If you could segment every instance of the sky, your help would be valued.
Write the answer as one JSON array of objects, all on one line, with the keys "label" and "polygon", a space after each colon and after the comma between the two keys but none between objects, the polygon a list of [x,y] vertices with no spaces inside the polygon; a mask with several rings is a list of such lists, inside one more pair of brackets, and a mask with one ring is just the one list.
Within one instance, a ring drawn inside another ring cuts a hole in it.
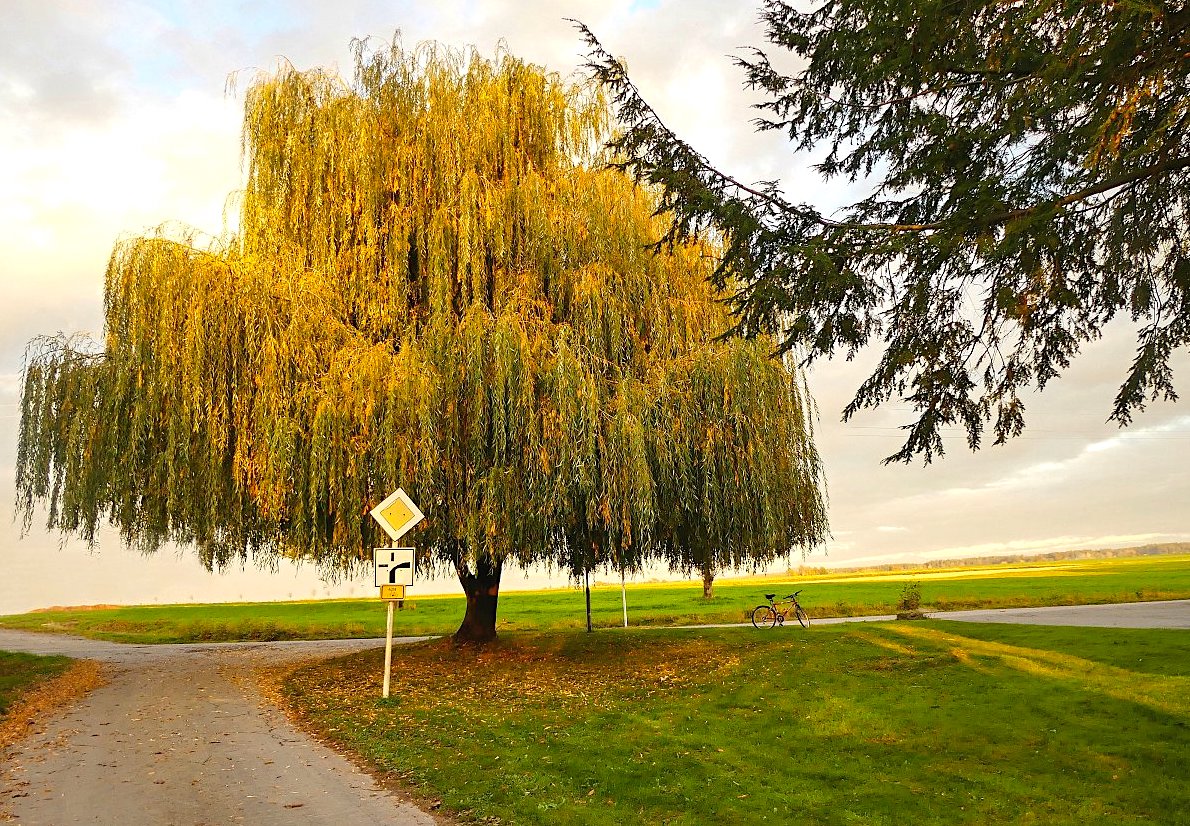
[{"label": "sky", "polygon": [[[114,242],[169,223],[217,236],[236,220],[228,198],[241,187],[240,128],[244,90],[255,75],[286,61],[299,68],[331,67],[350,74],[352,38],[391,39],[398,31],[406,46],[429,39],[491,55],[501,43],[516,55],[568,76],[581,69],[584,46],[568,17],[582,20],[627,66],[635,82],[666,122],[721,168],[746,181],[780,179],[792,199],[838,208],[850,193],[836,183],[824,184],[777,134],[756,135],[749,126],[751,97],[730,58],[763,41],[755,6],[696,0],[437,0],[431,2],[280,0],[217,2],[2,0],[0,27],[0,614],[56,605],[303,598],[375,594],[370,575],[326,582],[312,566],[259,570],[250,565],[208,574],[185,547],[144,558],[105,532],[97,549],[45,532],[38,521],[23,538],[13,508],[20,373],[25,345],[37,334],[102,330],[102,278]],[[1121,322],[1085,350],[1063,377],[1026,401],[1028,430],[1012,443],[971,454],[957,429],[946,440],[947,456],[929,465],[880,465],[901,444],[898,428],[912,419],[908,405],[896,402],[841,423],[839,414],[874,362],[874,353],[816,363],[808,378],[819,412],[815,437],[826,467],[833,539],[807,556],[804,564],[834,567],[998,554],[1123,546],[1190,539],[1190,409],[1186,402],[1152,404],[1126,431],[1106,422],[1113,397],[1134,352],[1134,329]],[[535,571],[506,573],[504,588],[567,584]],[[417,593],[458,593],[458,584],[446,579],[418,582]],[[1175,382],[1185,391],[1190,357],[1184,351],[1175,358]]]}]

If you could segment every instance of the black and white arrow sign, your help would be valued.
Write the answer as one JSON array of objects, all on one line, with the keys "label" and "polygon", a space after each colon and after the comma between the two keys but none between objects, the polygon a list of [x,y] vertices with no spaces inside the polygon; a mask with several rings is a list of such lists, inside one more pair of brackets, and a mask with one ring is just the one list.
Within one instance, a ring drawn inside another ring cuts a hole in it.
[{"label": "black and white arrow sign", "polygon": [[374,550],[375,574],[375,585],[379,587],[385,585],[401,585],[412,586],[415,569],[415,548],[378,548]]}]

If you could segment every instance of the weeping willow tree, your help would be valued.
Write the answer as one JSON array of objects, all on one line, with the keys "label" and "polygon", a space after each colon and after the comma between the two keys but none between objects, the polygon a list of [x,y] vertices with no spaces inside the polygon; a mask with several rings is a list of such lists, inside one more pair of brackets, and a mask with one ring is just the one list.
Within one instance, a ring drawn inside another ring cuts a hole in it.
[{"label": "weeping willow tree", "polygon": [[826,530],[819,466],[793,367],[768,357],[764,343],[714,340],[730,325],[705,279],[714,250],[698,240],[655,255],[648,247],[659,235],[654,198],[605,164],[608,110],[598,93],[501,53],[494,61],[432,45],[406,50],[397,42],[379,51],[358,45],[354,79],[288,67],[256,79],[247,92],[243,137],[247,174],[238,233],[206,247],[160,234],[119,243],[106,270],[104,342],[94,346],[61,337],[34,341],[26,366],[17,470],[18,504],[27,522],[45,504],[50,528],[93,540],[105,521],[146,553],[169,541],[191,544],[211,569],[238,560],[306,559],[338,572],[360,567],[381,538],[367,514],[394,486],[403,485],[428,516],[416,536],[421,571],[454,570],[468,599],[459,641],[494,638],[500,578],[504,565],[635,569],[657,557],[687,568],[709,552],[717,565],[753,564],[821,540]]},{"label": "weeping willow tree", "polygon": [[788,549],[821,539],[825,528],[816,458],[805,412],[809,397],[787,369],[774,364],[770,357],[771,342],[733,342],[731,346],[714,345],[693,350],[688,357],[665,364],[664,395],[667,407],[651,431],[662,469],[656,476],[660,498],[668,504],[659,518],[662,541],[659,551],[673,568],[701,573],[705,597],[710,598],[714,574],[724,570],[764,564],[786,555]]}]

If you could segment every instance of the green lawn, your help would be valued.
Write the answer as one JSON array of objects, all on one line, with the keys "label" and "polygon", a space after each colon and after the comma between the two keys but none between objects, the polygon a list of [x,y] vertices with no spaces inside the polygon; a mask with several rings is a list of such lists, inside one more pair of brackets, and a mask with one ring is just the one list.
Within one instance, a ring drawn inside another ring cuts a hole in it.
[{"label": "green lawn", "polygon": [[0,651],[0,717],[4,716],[15,699],[22,693],[38,683],[61,674],[69,667],[71,659],[61,656],[42,656],[4,651]]},{"label": "green lawn", "polygon": [[[714,600],[703,600],[700,583],[677,583],[628,586],[629,617],[631,625],[667,625],[744,622],[764,593],[803,589],[803,603],[814,617],[892,613],[906,580],[919,579],[925,609],[940,610],[985,607],[1013,607],[1190,598],[1190,555],[1097,560],[938,572],[767,578],[716,583]],[[0,617],[0,627],[71,633],[110,640],[139,643],[383,636],[385,612],[379,600],[359,599],[306,602],[127,607],[114,609],[43,612]],[[584,598],[579,589],[536,592],[505,592],[500,599],[500,630],[564,630],[585,627]],[[445,634],[457,629],[463,613],[462,597],[412,597],[395,617],[395,633],[406,635]],[[594,624],[612,628],[623,623],[619,586],[604,586],[592,590]]]},{"label": "green lawn", "polygon": [[757,632],[752,629],[509,633],[493,648],[456,650],[444,639],[395,650],[393,698],[380,700],[382,649],[309,666],[290,676],[283,690],[308,723],[427,800],[438,800],[466,822],[624,824],[649,823],[982,824],[1190,823],[1190,635],[1183,631],[1049,628],[926,621]]}]

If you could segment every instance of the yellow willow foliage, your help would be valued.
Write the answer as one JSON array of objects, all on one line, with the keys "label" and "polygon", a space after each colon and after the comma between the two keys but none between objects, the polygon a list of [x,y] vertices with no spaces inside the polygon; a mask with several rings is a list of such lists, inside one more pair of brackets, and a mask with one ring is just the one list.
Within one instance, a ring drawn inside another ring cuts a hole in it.
[{"label": "yellow willow foliage", "polygon": [[543,560],[576,572],[602,564],[635,568],[657,555],[677,566],[755,564],[817,542],[827,532],[819,463],[809,431],[808,405],[792,367],[769,358],[772,342],[717,341],[728,319],[705,281],[714,249],[698,242],[654,254],[648,247],[659,234],[653,197],[607,166],[601,154],[609,112],[597,93],[503,54],[493,61],[435,46],[406,51],[397,43],[379,52],[359,46],[354,80],[288,68],[258,78],[247,92],[243,135],[247,170],[239,235],[207,248],[159,234],[118,244],[107,269],[105,339],[101,352],[64,338],[35,341],[26,367],[18,464],[18,500],[27,521],[40,503],[48,504],[50,526],[91,540],[105,519],[147,552],[170,540],[193,543],[209,567],[243,557],[312,559],[332,570],[350,569],[382,541],[367,511],[396,486],[404,486],[429,517],[415,539],[426,564],[468,564],[478,556],[527,564]]}]

